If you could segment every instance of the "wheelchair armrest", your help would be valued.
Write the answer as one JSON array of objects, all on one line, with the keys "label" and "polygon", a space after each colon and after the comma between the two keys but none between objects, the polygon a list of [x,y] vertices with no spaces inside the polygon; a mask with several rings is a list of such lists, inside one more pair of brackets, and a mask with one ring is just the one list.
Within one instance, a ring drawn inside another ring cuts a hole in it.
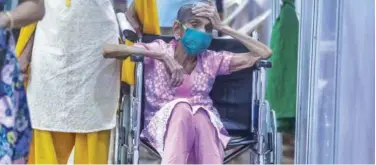
[{"label": "wheelchair armrest", "polygon": [[259,60],[258,63],[257,61],[255,66],[257,69],[264,68],[271,68],[272,67],[272,63],[270,61],[264,60]]},{"label": "wheelchair armrest", "polygon": [[143,62],[143,59],[145,59],[141,56],[136,55],[132,55],[131,57],[131,61],[136,62]]},{"label": "wheelchair armrest", "polygon": [[[247,48],[239,41],[231,38],[226,39],[222,38],[214,38],[211,43],[208,49],[214,51],[228,51],[236,53],[242,53],[249,52]],[[174,40],[174,36],[162,35],[154,35],[144,34],[142,38],[142,42],[147,43],[149,43],[157,39],[160,39],[166,42],[170,42],[173,38]]]},{"label": "wheelchair armrest", "polygon": [[171,41],[173,38],[174,40],[174,37],[169,35],[158,35],[148,34],[144,34],[142,37],[142,42],[147,43],[153,42],[154,41],[158,39],[160,39],[166,42],[167,43]]}]

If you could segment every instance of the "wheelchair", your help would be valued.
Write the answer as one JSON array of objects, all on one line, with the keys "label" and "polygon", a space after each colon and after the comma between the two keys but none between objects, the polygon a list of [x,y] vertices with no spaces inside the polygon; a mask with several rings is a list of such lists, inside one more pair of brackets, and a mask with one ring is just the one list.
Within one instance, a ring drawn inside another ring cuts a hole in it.
[{"label": "wheelchair", "polygon": [[[217,77],[210,95],[216,108],[220,114],[223,123],[231,138],[226,150],[231,150],[232,152],[224,157],[224,163],[227,163],[234,158],[248,150],[251,150],[251,164],[279,164],[280,156],[277,144],[277,123],[275,113],[270,107],[268,102],[265,98],[265,91],[266,69],[271,67],[271,63],[262,59],[256,63],[253,67],[224,76]],[[140,139],[140,133],[143,128],[143,103],[144,99],[143,78],[143,58],[133,54],[130,59],[135,62],[135,85],[130,85],[123,83],[121,87],[121,99],[118,113],[117,114],[117,122],[114,154],[114,164],[138,164],[140,156],[139,148],[141,144],[148,150],[162,158],[146,139]],[[165,36],[149,35],[137,36],[127,23],[124,16],[120,14],[117,15],[120,26],[121,35],[123,40],[127,39],[133,42],[140,42],[149,43],[157,39],[161,39],[168,43],[174,36]],[[230,51],[236,53],[248,52],[248,49],[238,41],[233,39],[214,38],[208,50],[221,51]]]}]

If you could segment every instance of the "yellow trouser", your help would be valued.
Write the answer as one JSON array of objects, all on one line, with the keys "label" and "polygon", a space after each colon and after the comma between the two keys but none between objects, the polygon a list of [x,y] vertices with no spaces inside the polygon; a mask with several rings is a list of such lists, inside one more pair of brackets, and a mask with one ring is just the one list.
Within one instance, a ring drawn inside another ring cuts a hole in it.
[{"label": "yellow trouser", "polygon": [[109,150],[110,138],[111,130],[91,133],[69,133],[53,132],[37,130],[34,129],[31,147],[30,146],[29,164],[66,164],[72,151],[73,147],[75,148],[74,155],[74,164],[107,164]]}]

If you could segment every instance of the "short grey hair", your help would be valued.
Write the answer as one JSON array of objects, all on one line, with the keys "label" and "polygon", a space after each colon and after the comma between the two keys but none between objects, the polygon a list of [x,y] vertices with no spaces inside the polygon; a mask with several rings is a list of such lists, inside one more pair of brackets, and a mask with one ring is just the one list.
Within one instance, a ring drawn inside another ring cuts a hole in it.
[{"label": "short grey hair", "polygon": [[192,13],[192,9],[197,6],[199,6],[207,3],[203,2],[196,2],[194,3],[189,3],[184,5],[180,7],[177,14],[177,18],[176,18],[179,22],[184,24],[185,23],[189,20],[194,17],[194,14]]}]

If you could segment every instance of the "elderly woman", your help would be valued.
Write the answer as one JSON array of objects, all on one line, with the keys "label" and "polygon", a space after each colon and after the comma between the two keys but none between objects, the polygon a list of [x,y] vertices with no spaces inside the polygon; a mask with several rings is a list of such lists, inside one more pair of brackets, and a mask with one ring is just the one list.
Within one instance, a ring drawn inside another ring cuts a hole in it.
[{"label": "elderly woman", "polygon": [[[115,58],[122,59],[132,54],[144,55],[145,71],[145,85],[146,99],[145,112],[146,126],[142,132],[142,137],[147,138],[162,156],[162,164],[183,164],[188,163],[211,164],[219,164],[223,162],[224,149],[230,139],[209,96],[216,76],[229,74],[253,66],[257,60],[270,57],[272,53],[268,47],[244,34],[240,34],[227,26],[223,25],[213,4],[206,4],[197,3],[183,5],[178,11],[177,18],[173,26],[173,32],[175,39],[169,43],[159,40],[146,44],[141,43],[134,46],[129,46],[109,44],[104,47],[104,56],[108,58]],[[236,54],[224,51],[216,52],[207,50],[212,38],[210,34],[213,28],[240,41],[249,49],[248,53]]]},{"label": "elderly woman", "polygon": [[[39,20],[43,18],[44,14],[44,9],[43,0],[27,0],[10,12],[4,12],[0,13],[0,70],[1,68],[0,75],[1,79],[0,86],[0,164],[25,164],[28,156],[32,132],[31,127],[29,113],[22,76],[18,62],[14,54],[14,42],[10,31],[13,27],[18,28]],[[4,5],[3,1],[0,0],[0,4]]]}]

